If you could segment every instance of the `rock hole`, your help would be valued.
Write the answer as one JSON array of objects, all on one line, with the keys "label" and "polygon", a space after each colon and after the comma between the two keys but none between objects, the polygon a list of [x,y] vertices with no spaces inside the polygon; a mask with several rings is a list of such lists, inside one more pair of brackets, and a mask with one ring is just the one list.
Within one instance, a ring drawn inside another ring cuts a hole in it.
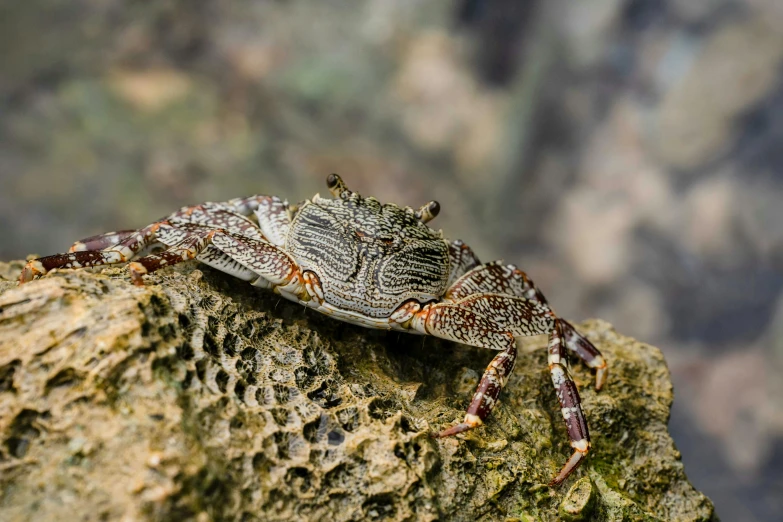
[{"label": "rock hole", "polygon": [[307,468],[301,467],[295,467],[290,469],[289,469],[286,475],[286,482],[294,487],[301,494],[307,493],[313,488],[311,472]]},{"label": "rock hole", "polygon": [[305,390],[310,389],[313,385],[315,381],[315,375],[309,367],[305,366],[301,366],[296,368],[294,372],[295,381],[300,389]]},{"label": "rock hole", "polygon": [[17,370],[21,365],[21,360],[15,359],[0,368],[0,392],[11,391],[15,391],[14,384],[14,376]]},{"label": "rock hole", "polygon": [[258,452],[253,456],[252,463],[253,469],[257,472],[259,472],[262,476],[270,470],[271,464],[269,460],[263,452]]},{"label": "rock hole", "polygon": [[336,413],[337,418],[344,430],[348,432],[353,432],[359,425],[359,413],[356,407],[349,407],[337,412]]},{"label": "rock hole", "polygon": [[221,350],[219,346],[216,342],[212,335],[205,335],[203,345],[205,351],[211,355],[216,357],[220,354]]},{"label": "rock hole", "polygon": [[183,343],[176,347],[176,352],[179,358],[183,360],[188,361],[193,359],[195,355],[194,351],[189,343]]},{"label": "rock hole", "polygon": [[219,369],[216,375],[215,380],[218,387],[221,393],[226,393],[228,385],[229,379],[230,378],[228,373],[222,369]]},{"label": "rock hole", "polygon": [[396,409],[391,401],[385,399],[375,398],[368,404],[368,414],[373,418],[384,421],[394,414]]},{"label": "rock hole", "polygon": [[241,339],[232,333],[228,333],[225,337],[223,341],[223,346],[224,352],[228,355],[233,357],[241,350],[242,344]]},{"label": "rock hole", "polygon": [[366,518],[373,520],[384,520],[394,518],[396,511],[394,503],[394,497],[388,493],[383,493],[371,497],[363,503],[362,508]]},{"label": "rock hole", "polygon": [[177,337],[176,331],[172,323],[168,323],[163,325],[159,328],[159,334],[164,342],[169,342]]},{"label": "rock hole", "polygon": [[161,300],[158,296],[153,294],[150,298],[149,302],[152,310],[152,313],[156,316],[160,317],[165,315],[167,311],[167,307],[163,300]]},{"label": "rock hole", "polygon": [[179,314],[178,317],[178,322],[182,330],[187,330],[191,324],[191,320],[187,315],[183,314]]},{"label": "rock hole", "polygon": [[284,408],[273,408],[271,411],[272,416],[276,424],[281,427],[285,427],[288,423],[289,411]]},{"label": "rock hole", "polygon": [[327,436],[327,440],[329,445],[334,446],[340,445],[344,442],[345,438],[344,434],[337,430],[331,430]]},{"label": "rock hole", "polygon": [[48,392],[50,390],[57,387],[63,387],[76,385],[83,380],[83,379],[75,369],[71,368],[65,368],[57,373],[47,381],[45,386]]},{"label": "rock hole", "polygon": [[342,403],[342,398],[338,396],[335,383],[330,380],[325,380],[317,389],[312,391],[307,394],[308,398],[322,407],[326,409],[334,408]]}]

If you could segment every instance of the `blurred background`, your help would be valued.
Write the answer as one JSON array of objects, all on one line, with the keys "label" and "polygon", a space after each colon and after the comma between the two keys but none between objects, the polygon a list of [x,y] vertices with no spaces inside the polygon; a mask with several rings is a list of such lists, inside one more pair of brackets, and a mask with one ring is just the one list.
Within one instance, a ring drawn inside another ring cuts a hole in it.
[{"label": "blurred background", "polygon": [[0,258],[8,260],[63,251],[76,239],[113,229],[143,226],[185,204],[263,193],[299,200],[325,190],[325,175],[336,171],[360,194],[415,207],[436,198],[444,209],[433,225],[469,243],[485,261],[503,257],[530,273],[561,315],[577,320],[597,316],[613,322],[619,331],[663,348],[672,372],[677,396],[670,426],[693,483],[711,497],[724,521],[769,521],[783,513],[783,180],[783,7],[781,0],[381,0],[353,1],[65,0],[0,1]]}]

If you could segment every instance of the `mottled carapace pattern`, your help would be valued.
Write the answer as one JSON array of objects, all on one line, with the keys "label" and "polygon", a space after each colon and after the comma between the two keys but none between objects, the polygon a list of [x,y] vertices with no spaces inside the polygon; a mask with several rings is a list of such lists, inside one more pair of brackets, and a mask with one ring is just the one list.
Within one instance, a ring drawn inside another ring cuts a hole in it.
[{"label": "mottled carapace pattern", "polygon": [[517,359],[516,337],[549,334],[548,366],[574,453],[551,484],[560,484],[581,462],[590,449],[590,437],[576,386],[570,376],[567,354],[571,352],[596,371],[596,389],[605,383],[607,365],[598,350],[566,321],[557,317],[533,282],[518,267],[497,262],[483,264],[463,241],[449,241],[426,224],[440,212],[437,202],[429,202],[417,210],[364,198],[348,189],[338,175],[331,174],[326,180],[334,200],[316,196],[294,207],[276,197],[258,196],[186,207],[140,230],[122,230],[88,238],[75,243],[68,252],[28,261],[19,278],[22,284],[58,268],[82,268],[127,263],[133,283],[143,284],[143,275],[194,258],[215,268],[335,318],[361,326],[423,334],[499,351],[484,373],[462,422],[435,435],[444,438],[482,425],[495,406]]}]

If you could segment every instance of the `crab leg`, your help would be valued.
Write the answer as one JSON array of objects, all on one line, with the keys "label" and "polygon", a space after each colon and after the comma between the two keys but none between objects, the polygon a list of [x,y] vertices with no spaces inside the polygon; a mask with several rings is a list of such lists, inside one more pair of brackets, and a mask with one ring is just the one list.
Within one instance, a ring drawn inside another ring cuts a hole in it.
[{"label": "crab leg", "polygon": [[449,243],[449,248],[450,272],[447,284],[450,286],[457,280],[463,276],[469,271],[480,264],[479,259],[470,247],[461,240],[454,240]]},{"label": "crab leg", "polygon": [[19,283],[23,284],[43,275],[56,268],[84,268],[125,263],[132,259],[136,254],[157,241],[159,231],[164,225],[168,226],[168,222],[157,222],[130,234],[116,244],[99,251],[84,250],[48,256],[29,261],[25,266],[20,274]]},{"label": "crab leg", "polygon": [[75,242],[69,249],[69,253],[84,251],[89,251],[102,250],[118,243],[124,240],[136,232],[136,230],[121,230],[92,236]]},{"label": "crab leg", "polygon": [[463,422],[437,434],[436,437],[444,437],[456,434],[481,425],[493,409],[515,363],[517,351],[514,335],[509,331],[499,328],[498,324],[468,309],[455,304],[438,303],[426,306],[414,314],[408,327],[421,333],[433,335],[445,339],[500,351],[487,368],[468,408]]},{"label": "crab leg", "polygon": [[273,244],[277,246],[283,246],[288,232],[291,220],[289,213],[289,206],[287,202],[283,201],[276,197],[266,197],[260,200],[257,209],[254,211],[258,219],[259,226],[267,239]]},{"label": "crab leg", "polygon": [[[134,284],[142,284],[142,276],[160,269],[198,257],[216,268],[233,273],[225,264],[229,260],[236,264],[234,268],[239,269],[244,276],[248,271],[256,275],[253,285],[265,287],[280,287],[292,294],[304,296],[304,285],[300,280],[300,271],[295,262],[286,254],[278,248],[265,242],[242,236],[236,236],[223,229],[202,228],[191,233],[188,238],[160,253],[140,258],[128,265]],[[203,256],[209,246],[224,256],[218,259]]]},{"label": "crab leg", "polygon": [[[502,350],[491,362],[484,373],[462,422],[435,435],[437,437],[445,437],[457,434],[481,425],[490,414],[513,368],[517,353],[514,335],[535,335],[549,331],[548,362],[553,384],[561,407],[561,411],[574,452],[550,485],[560,484],[576,469],[590,449],[589,433],[576,386],[568,371],[563,330],[565,321],[555,318],[551,311],[537,303],[525,299],[493,294],[483,294],[466,298],[454,304],[434,304],[415,313],[410,324],[415,330],[443,338],[476,346]],[[505,308],[506,314],[495,315],[497,321],[487,319],[483,314]]]},{"label": "crab leg", "polygon": [[491,293],[478,293],[463,298],[453,304],[489,319],[498,327],[509,332],[515,337],[540,335],[551,332],[557,319],[554,314],[546,305],[520,297]]},{"label": "crab leg", "polygon": [[223,229],[231,233],[240,234],[251,238],[260,240],[265,239],[256,224],[240,212],[241,207],[235,207],[230,203],[205,203],[183,208],[169,216],[167,220],[176,226],[186,225],[217,229]]},{"label": "crab leg", "polygon": [[608,375],[608,368],[605,360],[598,349],[588,340],[576,331],[576,330],[570,323],[563,319],[558,319],[562,326],[565,345],[568,350],[575,354],[590,368],[596,370],[595,390],[600,390],[605,383]]},{"label": "crab leg", "polygon": [[548,364],[553,384],[561,407],[561,411],[567,430],[571,446],[575,451],[555,478],[548,485],[556,485],[562,483],[579,465],[590,449],[590,441],[588,427],[581,407],[581,403],[577,388],[569,374],[562,330],[564,321],[558,319],[555,326],[550,335],[548,347]]},{"label": "crab leg", "polygon": [[[460,278],[447,290],[446,301],[457,301],[471,295],[479,293],[494,293],[510,295],[524,298],[541,304],[548,307],[546,299],[530,278],[522,271],[513,265],[495,261],[474,268]],[[606,362],[598,349],[588,340],[577,332],[571,324],[564,320],[560,320],[563,324],[563,335],[566,348],[577,356],[590,368],[596,370],[595,389],[600,389],[606,381],[608,370]]]},{"label": "crab leg", "polygon": [[[277,199],[266,196],[255,196],[222,203],[207,203],[183,208],[171,215],[166,219],[152,224],[137,231],[125,230],[90,237],[75,243],[68,253],[49,256],[33,260],[27,263],[20,276],[20,284],[42,276],[56,268],[83,268],[125,263],[130,261],[146,248],[156,243],[162,243],[169,246],[185,241],[193,226],[228,229],[228,231],[260,240],[265,239],[258,227],[246,217],[261,206]],[[206,263],[233,273],[238,270],[231,270],[231,263],[210,248],[205,255]]]}]

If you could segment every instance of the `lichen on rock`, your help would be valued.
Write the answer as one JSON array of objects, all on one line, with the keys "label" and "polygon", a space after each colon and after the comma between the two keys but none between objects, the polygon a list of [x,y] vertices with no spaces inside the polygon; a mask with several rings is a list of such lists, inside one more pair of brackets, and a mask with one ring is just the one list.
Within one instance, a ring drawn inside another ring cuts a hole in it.
[{"label": "lichen on rock", "polygon": [[488,351],[418,336],[369,330],[337,322],[202,266],[188,264],[156,273],[145,287],[134,287],[122,269],[58,272],[18,288],[14,280],[22,264],[0,264],[0,513],[3,520],[103,519],[178,520],[557,520],[559,516],[598,521],[642,520],[703,521],[716,519],[711,502],[689,484],[666,425],[672,400],[670,376],[660,350],[617,334],[608,323],[592,320],[580,328],[606,354],[612,373],[605,389],[597,393],[591,388],[592,374],[580,364],[573,365],[593,439],[593,449],[586,463],[560,489],[546,486],[569,455],[568,441],[547,370],[543,341],[527,341],[499,405],[486,425],[459,437],[435,440],[428,435],[460,419],[479,375],[493,354]]}]

